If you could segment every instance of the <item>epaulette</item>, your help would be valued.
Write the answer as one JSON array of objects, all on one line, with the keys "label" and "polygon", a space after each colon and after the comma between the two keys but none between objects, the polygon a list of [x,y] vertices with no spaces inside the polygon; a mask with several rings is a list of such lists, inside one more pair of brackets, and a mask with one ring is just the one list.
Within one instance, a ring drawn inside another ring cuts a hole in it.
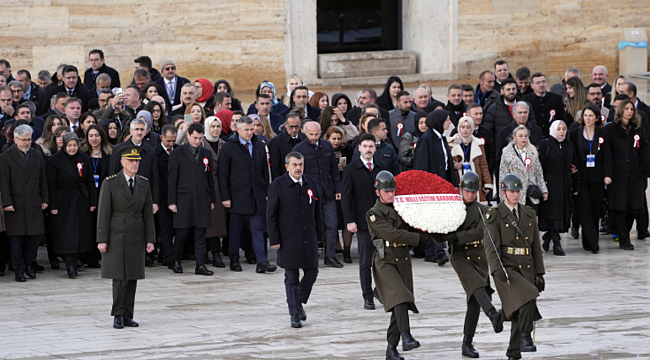
[{"label": "epaulette", "polygon": [[117,174],[113,174],[115,175],[112,175],[108,177],[107,176],[105,180],[107,181],[117,178]]},{"label": "epaulette", "polygon": [[149,181],[147,178],[141,175],[137,175],[138,177],[146,181]]},{"label": "epaulette", "polygon": [[484,212],[485,219],[486,223],[493,223],[497,218],[497,210],[494,208],[492,207],[488,207]]}]

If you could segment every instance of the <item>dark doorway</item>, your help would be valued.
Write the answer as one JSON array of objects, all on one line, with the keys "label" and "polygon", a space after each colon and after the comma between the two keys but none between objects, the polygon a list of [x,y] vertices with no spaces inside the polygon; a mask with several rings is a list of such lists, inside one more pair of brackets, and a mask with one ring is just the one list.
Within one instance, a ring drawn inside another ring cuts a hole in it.
[{"label": "dark doorway", "polygon": [[401,0],[317,0],[317,46],[319,54],[371,51],[400,50],[401,45],[399,40],[401,32]]}]

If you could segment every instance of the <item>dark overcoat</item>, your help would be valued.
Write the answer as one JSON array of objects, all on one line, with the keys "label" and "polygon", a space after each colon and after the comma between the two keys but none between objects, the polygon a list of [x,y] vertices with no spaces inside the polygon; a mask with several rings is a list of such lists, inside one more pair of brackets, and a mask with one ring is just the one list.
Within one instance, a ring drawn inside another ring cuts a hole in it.
[{"label": "dark overcoat", "polygon": [[[293,147],[298,144],[292,144],[292,138],[286,131],[282,131],[275,137],[271,141],[269,147],[272,179],[275,179],[286,172],[285,163],[285,156],[292,151]],[[307,138],[303,132],[299,132],[298,136],[298,142],[302,141]]]},{"label": "dark overcoat", "polygon": [[[571,165],[575,162],[573,161],[575,145],[567,138],[560,142],[552,137],[540,141],[538,152],[540,162],[542,166],[544,178],[548,192],[548,200],[540,202],[538,215],[540,219],[551,220],[558,220],[562,221],[564,227],[556,230],[567,231],[570,220],[572,185]],[[552,222],[542,222],[548,224]]]},{"label": "dark overcoat", "polygon": [[483,287],[490,296],[494,291],[490,286],[488,263],[485,254],[485,246],[492,246],[491,243],[485,245],[483,238],[484,226],[480,216],[479,211],[485,211],[486,206],[476,201],[466,205],[466,217],[464,222],[455,233],[458,239],[454,241],[451,250],[451,264],[455,271],[466,294],[466,301],[469,301],[475,290]]},{"label": "dark overcoat", "polygon": [[[140,153],[141,159],[137,174],[145,177],[148,181],[152,195],[153,203],[155,204],[159,204],[159,186],[158,182],[159,172],[157,162],[157,157],[153,148],[143,142],[140,147]],[[109,174],[112,175],[116,174],[122,169],[121,162],[121,156],[111,156]],[[119,154],[119,150],[126,146],[136,145],[130,140],[116,145],[113,149],[113,154]]]},{"label": "dark overcoat", "polygon": [[[162,208],[168,208],[168,173],[169,155],[165,149],[159,144],[155,149],[157,165],[159,173],[158,181],[159,185],[159,206]],[[172,147],[172,151],[178,149],[180,145],[176,144]]]},{"label": "dark overcoat", "polygon": [[564,120],[568,128],[574,120],[568,119],[565,114],[564,103],[561,95],[555,94],[547,91],[544,97],[539,97],[533,92],[523,96],[523,99],[529,103],[532,108],[530,111],[534,113],[537,124],[541,129],[544,138],[548,137],[551,123],[555,120]]},{"label": "dark overcoat", "polygon": [[356,223],[358,230],[368,230],[366,215],[368,211],[375,203],[377,199],[374,186],[375,177],[381,170],[389,170],[381,164],[375,163],[372,173],[365,165],[360,158],[347,165],[343,170],[342,191],[341,201],[343,216],[345,224],[352,223]]},{"label": "dark overcoat", "polygon": [[320,139],[316,145],[312,144],[307,138],[293,148],[293,151],[301,153],[304,157],[304,174],[310,176],[319,182],[323,202],[327,202],[335,199],[335,194],[341,192],[341,179],[338,167],[338,161],[334,150],[330,142],[326,140]]},{"label": "dark overcoat", "polygon": [[280,245],[277,255],[277,264],[285,269],[318,268],[318,240],[323,238],[323,223],[321,211],[321,194],[318,193],[316,180],[307,175],[302,175],[302,186],[292,180],[290,174],[286,173],[273,181],[269,188],[269,195],[266,212],[267,220],[267,231],[269,235],[270,245]]},{"label": "dark overcoat", "polygon": [[[495,285],[503,307],[503,315],[506,319],[510,319],[513,313],[526,303],[537,298],[539,294],[536,286],[537,276],[545,273],[543,260],[535,211],[531,208],[523,205],[518,205],[519,218],[517,223],[524,235],[525,239],[520,236],[507,218],[508,214],[514,218],[513,214],[507,207],[504,201],[496,207],[488,210],[485,216],[488,224],[484,232],[484,239],[489,240],[491,235],[495,246],[484,246],[491,274],[502,269],[497,256],[498,254],[509,277],[510,285],[499,280],[495,280]],[[528,255],[516,255],[508,254],[506,247],[528,248]],[[541,319],[541,315],[536,311],[535,321]]]},{"label": "dark overcoat", "polygon": [[584,136],[583,138],[584,127],[578,126],[569,132],[569,140],[574,144],[574,162],[578,170],[577,174],[573,174],[573,178],[583,183],[603,183],[605,177],[612,177],[612,165],[611,142],[609,133],[603,128],[595,128],[594,141],[592,145],[591,154],[595,155],[595,167],[591,168],[586,168],[588,151],[584,148]]},{"label": "dark overcoat", "polygon": [[2,193],[2,207],[14,206],[15,211],[5,213],[5,220],[7,236],[41,235],[45,233],[42,207],[42,203],[49,203],[48,189],[45,166],[42,153],[30,147],[29,152],[29,163],[25,162],[24,158],[16,146],[11,146],[0,155],[0,193]]},{"label": "dark overcoat", "polygon": [[98,206],[97,193],[92,169],[89,157],[83,153],[77,153],[74,157],[74,164],[65,151],[59,151],[48,160],[47,165],[48,190],[50,202],[47,210],[58,210],[57,215],[51,215],[54,252],[58,254],[77,254],[89,252],[93,249],[92,232],[93,217],[90,211],[90,206]]},{"label": "dark overcoat", "polygon": [[367,213],[368,228],[373,241],[377,239],[401,245],[401,246],[384,247],[384,258],[381,258],[376,249],[373,254],[373,261],[372,272],[379,296],[383,303],[384,310],[387,312],[397,305],[407,303],[411,311],[418,314],[418,310],[414,302],[413,286],[412,261],[409,247],[404,245],[418,246],[420,239],[420,234],[414,231],[401,219],[392,206],[377,200],[375,204]]},{"label": "dark overcoat", "polygon": [[189,143],[185,143],[179,148],[171,152],[169,159],[168,182],[168,204],[177,206],[177,212],[173,214],[173,225],[174,229],[199,228],[210,228],[212,224],[211,204],[216,202],[213,173],[215,165],[212,159],[212,153],[207,149],[201,146],[198,147],[199,155],[197,159],[190,148]]},{"label": "dark overcoat", "polygon": [[107,243],[107,250],[102,256],[102,278],[121,280],[136,280],[145,278],[145,251],[147,243],[155,243],[155,228],[153,212],[151,191],[147,179],[141,176],[136,176],[133,194],[131,193],[123,172],[123,170],[109,177],[102,184],[99,197],[97,235],[97,243]]},{"label": "dark overcoat", "polygon": [[[456,186],[458,183],[458,179],[456,179],[451,151],[445,136],[440,137],[434,132],[433,127],[435,119],[431,116],[436,112],[427,115],[426,125],[430,128],[420,138],[415,149],[413,161],[413,169],[425,171],[439,176]],[[445,146],[447,157],[443,151],[443,146]]]},{"label": "dark overcoat", "polygon": [[219,186],[222,201],[231,200],[230,212],[245,215],[263,214],[266,209],[266,200],[269,183],[269,169],[265,145],[254,135],[250,140],[253,145],[252,156],[243,144],[239,140],[239,135],[236,133],[226,140],[220,151],[217,167]]},{"label": "dark overcoat", "polygon": [[[214,191],[216,202],[214,205],[214,209],[211,211],[212,223],[211,227],[207,229],[206,236],[207,238],[216,237],[222,237],[227,236],[226,211],[222,204],[219,189],[217,172],[219,151],[215,152],[211,145],[204,136],[202,140],[202,146],[210,151],[212,155],[212,162],[214,166],[211,169],[213,175],[214,187]],[[222,138],[218,140],[218,149],[220,150],[224,142]]]},{"label": "dark overcoat", "polygon": [[612,158],[612,182],[608,187],[609,210],[625,212],[643,209],[647,182],[647,175],[645,170],[650,170],[650,150],[646,132],[643,126],[632,125],[627,132],[619,123],[608,123],[604,128],[609,135]]}]

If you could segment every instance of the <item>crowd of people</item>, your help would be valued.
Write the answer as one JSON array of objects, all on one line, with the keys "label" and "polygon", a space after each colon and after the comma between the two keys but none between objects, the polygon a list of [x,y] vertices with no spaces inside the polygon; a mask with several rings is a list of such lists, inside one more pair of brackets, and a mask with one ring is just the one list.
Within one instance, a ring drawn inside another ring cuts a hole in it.
[{"label": "crowd of people", "polygon": [[[35,80],[25,68],[13,73],[8,60],[0,60],[0,195],[0,276],[8,263],[19,283],[45,270],[36,260],[38,248],[44,242],[51,268],[60,270],[62,259],[69,278],[76,278],[78,266],[102,267],[102,254],[98,248],[98,199],[104,182],[122,171],[123,152],[137,146],[137,174],[149,188],[155,220],[156,248],[146,255],[145,266],[163,265],[175,273],[183,273],[182,259],[195,259],[195,275],[213,275],[206,265],[225,269],[221,255],[228,255],[230,271],[241,271],[240,248],[257,273],[274,272],[277,266],[268,262],[268,239],[275,250],[296,224],[282,219],[280,198],[296,183],[303,200],[288,209],[309,209],[308,222],[319,229],[304,229],[324,250],[323,266],[339,268],[352,263],[351,244],[355,233],[359,252],[359,277],[365,309],[375,309],[371,270],[374,247],[366,216],[377,200],[375,177],[384,170],[393,175],[412,169],[434,173],[458,187],[466,173],[475,174],[472,187],[482,205],[505,201],[496,191],[507,173],[518,176],[521,195],[515,203],[532,208],[543,233],[541,248],[562,257],[561,234],[569,232],[576,240],[581,236],[584,250],[599,253],[599,232],[610,233],[621,249],[634,250],[629,234],[635,220],[639,240],[648,237],[648,212],[645,194],[650,163],[648,143],[650,107],[637,97],[636,85],[619,75],[610,86],[606,67],[596,66],[586,87],[577,68],[568,68],[562,82],[547,89],[546,75],[521,66],[513,77],[506,61],[500,60],[480,74],[478,86],[455,83],[448,87],[446,101],[434,100],[430,85],[422,84],[409,94],[398,76],[389,77],[380,96],[372,87],[361,90],[353,100],[343,93],[311,92],[299,75],[293,74],[283,95],[274,83],[261,79],[255,93],[255,101],[245,109],[226,80],[188,79],[177,75],[176,63],[166,56],[160,59],[160,72],[147,55],[136,58],[132,83],[122,88],[118,72],[107,65],[101,49],[89,52],[90,67],[81,75],[75,66],[61,64],[53,75],[42,69]],[[412,257],[443,266],[450,260],[444,241],[423,241],[412,244]],[[285,273],[293,326],[304,316],[297,271]],[[289,257],[312,255],[313,246],[278,258],[278,265],[317,268],[317,258],[297,262]],[[317,272],[305,273],[310,291]]]}]

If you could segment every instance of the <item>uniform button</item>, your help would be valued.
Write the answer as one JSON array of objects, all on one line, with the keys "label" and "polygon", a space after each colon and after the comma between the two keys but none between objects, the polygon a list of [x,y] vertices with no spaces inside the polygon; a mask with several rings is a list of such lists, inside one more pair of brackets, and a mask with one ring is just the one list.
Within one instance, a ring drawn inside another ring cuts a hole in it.
[{"label": "uniform button", "polygon": [[516,237],[517,241],[519,238],[520,237]]},{"label": "uniform button", "polygon": [[508,223],[507,225],[506,223],[506,227],[509,227]]},{"label": "uniform button", "polygon": [[522,268],[521,264],[520,266],[519,264],[519,268]]},{"label": "uniform button", "polygon": [[405,261],[409,260],[407,259],[409,258],[405,258]]},{"label": "uniform button", "polygon": [[530,265],[528,265],[527,268],[530,268]]},{"label": "uniform button", "polygon": [[396,263],[399,259],[397,258],[395,259]]},{"label": "uniform button", "polygon": [[530,237],[525,237],[526,240],[530,239],[528,238]]},{"label": "uniform button", "polygon": [[468,250],[468,247],[465,247],[466,250]]},{"label": "uniform button", "polygon": [[467,260],[470,260],[470,257],[467,257]]},{"label": "uniform button", "polygon": [[532,226],[532,223],[529,223],[529,226]]},{"label": "uniform button", "polygon": [[480,256],[476,259],[480,260],[481,259]]},{"label": "uniform button", "polygon": [[476,244],[474,245],[475,249],[478,245]]}]

